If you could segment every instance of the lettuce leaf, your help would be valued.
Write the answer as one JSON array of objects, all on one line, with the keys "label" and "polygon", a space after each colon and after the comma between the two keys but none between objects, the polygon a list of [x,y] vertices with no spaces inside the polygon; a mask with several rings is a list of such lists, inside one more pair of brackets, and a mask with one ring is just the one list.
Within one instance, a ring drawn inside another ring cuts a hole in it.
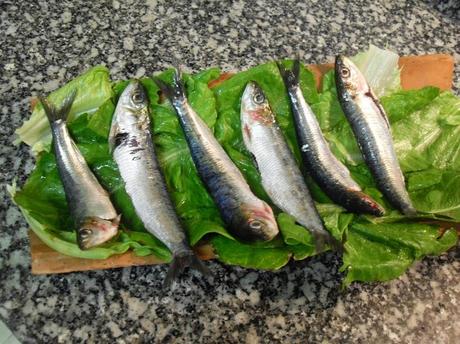
[{"label": "lettuce leaf", "polygon": [[434,226],[417,223],[396,223],[375,225],[371,224],[362,224],[358,222],[351,225],[348,231],[342,270],[348,272],[344,281],[345,286],[355,280],[364,281],[386,281],[400,276],[415,260],[427,255],[438,255],[455,245],[458,239],[455,230],[449,230],[438,240],[439,230]]},{"label": "lettuce leaf", "polygon": [[[423,212],[449,216],[456,221],[460,221],[458,210],[460,203],[460,193],[457,188],[459,184],[458,177],[460,169],[460,127],[458,123],[460,116],[460,99],[448,91],[440,92],[437,88],[427,87],[419,90],[399,91],[383,97],[382,102],[391,123],[393,139],[400,164],[406,178],[408,190],[416,208]],[[313,106],[319,118],[324,135],[328,138],[331,148],[337,157],[348,166],[354,178],[365,190],[379,201],[386,205],[387,210],[391,209],[378,191],[368,169],[364,163],[349,124],[345,118],[339,105],[334,83],[333,70],[325,75],[319,103]],[[329,107],[323,106],[322,102],[329,102]]]},{"label": "lettuce leaf", "polygon": [[[443,92],[433,87],[426,87],[419,90],[397,91],[382,97],[382,103],[390,120],[394,142],[399,161],[405,177],[409,194],[415,206],[420,212],[418,219],[428,218],[439,219],[445,217],[454,222],[460,222],[460,134],[459,129],[460,99],[447,91]],[[456,244],[457,238],[455,231],[448,231],[442,239],[437,240],[438,228],[418,223],[404,224],[405,218],[392,209],[377,189],[368,168],[364,163],[350,127],[343,114],[339,105],[335,88],[333,70],[324,76],[323,87],[318,103],[313,106],[319,118],[324,133],[337,157],[348,166],[354,179],[363,187],[365,191],[386,207],[387,215],[381,218],[373,218],[369,216],[356,217],[345,232],[346,238],[343,269],[348,272],[344,283],[350,283],[355,280],[367,281],[386,280],[399,276],[417,259],[430,254],[439,254]]]},{"label": "lettuce leaf", "polygon": [[[104,66],[96,66],[84,73],[49,95],[47,99],[58,107],[70,92],[75,89],[77,90],[76,96],[69,115],[69,121],[83,113],[91,113],[95,111],[106,101],[112,97],[112,91],[108,69]],[[15,143],[23,142],[32,147],[32,151],[37,154],[44,150],[48,151],[51,143],[51,134],[49,124],[42,106],[39,102],[35,107],[29,120],[25,121],[21,127],[16,130],[17,138]]]},{"label": "lettuce leaf", "polygon": [[398,65],[399,55],[391,51],[379,48],[371,44],[368,50],[357,54],[356,56],[352,57],[352,60],[361,71],[377,96],[380,97],[384,95],[400,89],[400,74]]},{"label": "lettuce leaf", "polygon": [[[458,234],[450,229],[439,239],[437,226],[419,223],[422,219],[460,221],[460,174],[459,143],[460,106],[459,99],[449,92],[440,92],[438,88],[429,87],[419,90],[405,91],[399,90],[399,73],[391,56],[371,49],[371,54],[385,60],[389,77],[382,75],[374,80],[385,94],[381,99],[390,119],[396,148],[412,200],[422,213],[410,223],[388,204],[376,187],[368,168],[364,163],[350,127],[343,114],[337,99],[333,70],[324,76],[321,91],[316,91],[313,74],[303,67],[300,76],[302,91],[315,112],[333,152],[350,170],[354,178],[369,194],[386,207],[387,215],[381,218],[355,215],[332,203],[311,179],[307,180],[327,229],[339,240],[345,240],[344,264],[342,269],[348,273],[344,282],[386,280],[399,276],[416,260],[430,254],[439,254],[456,244]],[[81,104],[69,122],[69,129],[84,157],[102,184],[110,193],[115,206],[122,215],[122,230],[119,236],[97,249],[82,251],[78,248],[53,153],[42,150],[49,144],[47,123],[39,109],[35,109],[30,121],[20,129],[22,139],[38,153],[36,167],[21,190],[15,192],[14,198],[33,230],[50,246],[60,252],[78,257],[100,259],[132,249],[139,256],[154,254],[168,262],[172,255],[161,242],[145,231],[124,188],[117,168],[108,151],[107,138],[116,100],[129,81],[120,81],[107,86],[108,74],[99,68],[99,80],[93,80],[87,72],[78,83],[85,93],[85,83],[97,94],[86,108]],[[150,77],[142,80],[149,96],[152,113],[152,127],[156,149],[169,191],[192,245],[204,239],[211,242],[220,261],[245,267],[272,270],[282,267],[292,258],[298,260],[317,254],[310,233],[287,214],[274,207],[281,235],[270,242],[262,244],[247,244],[236,241],[225,228],[217,208],[197,174],[184,136],[172,106],[158,97],[159,90]],[[243,173],[251,188],[258,196],[271,203],[262,187],[260,177],[243,143],[240,125],[240,97],[248,80],[256,80],[265,91],[288,143],[302,169],[287,95],[275,63],[267,63],[234,75],[211,89],[207,84],[220,76],[219,69],[210,69],[197,74],[184,76],[190,103],[211,129],[228,154]],[[375,61],[363,55],[355,59],[361,68],[375,69]],[[56,92],[53,101],[57,104],[75,84],[75,80]],[[168,83],[172,80],[172,69],[157,75]],[[293,61],[282,61],[288,68]],[[39,124],[45,120],[46,128]]]},{"label": "lettuce leaf", "polygon": [[[175,114],[169,103],[159,103],[158,88],[150,78],[141,80],[147,90],[151,103],[154,138],[160,162],[166,177],[168,188],[175,203],[178,213],[182,219],[192,245],[209,233],[216,233],[231,238],[223,226],[217,209],[201,182],[191,159],[185,139]],[[125,190],[116,165],[109,153],[107,138],[117,96],[123,91],[126,83],[114,84],[113,92],[114,96],[103,103],[93,115],[83,114],[69,122],[69,129],[84,158],[103,186],[111,195],[113,203],[122,216],[122,226],[131,230],[123,232],[119,240],[141,254],[153,253],[162,258],[170,259],[170,254],[161,242],[146,232]],[[74,227],[66,204],[63,187],[58,173],[53,152],[40,152],[36,167],[24,186],[14,197],[16,203],[25,210],[48,231],[66,231],[71,232]],[[185,76],[191,104],[201,109],[200,114],[211,128],[216,120],[215,101],[212,91],[207,87],[207,82],[219,75],[217,68],[192,76]],[[88,257],[88,253],[79,250],[74,240],[65,242],[47,240],[50,246],[60,252],[67,251],[69,255],[80,257]],[[171,71],[167,71],[159,76],[166,79],[171,77]],[[146,240],[146,236],[152,239]]]},{"label": "lettuce leaf", "polygon": [[221,261],[231,265],[237,265],[248,268],[268,270],[275,270],[284,266],[289,260],[291,256],[291,253],[289,249],[281,243],[277,242],[273,242],[261,244],[246,244],[220,236],[215,236],[211,241],[212,244],[216,251],[217,258]]}]

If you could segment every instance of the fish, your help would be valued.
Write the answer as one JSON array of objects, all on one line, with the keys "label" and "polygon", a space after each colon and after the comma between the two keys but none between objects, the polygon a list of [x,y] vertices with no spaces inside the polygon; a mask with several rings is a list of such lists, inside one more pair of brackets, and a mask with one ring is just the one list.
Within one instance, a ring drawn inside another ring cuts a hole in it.
[{"label": "fish", "polygon": [[322,132],[317,119],[313,111],[306,101],[301,90],[299,81],[300,63],[299,59],[295,59],[292,70],[287,70],[281,63],[277,63],[281,75],[284,81],[288,94],[295,126],[296,134],[301,153],[302,159],[308,173],[332,201],[340,205],[350,212],[359,213],[366,213],[376,216],[380,216],[384,215],[384,208],[369,196],[363,192],[360,186],[353,180],[349,171],[346,166],[335,157],[330,148]]},{"label": "fish", "polygon": [[75,223],[78,246],[82,251],[102,244],[117,236],[121,215],[118,215],[111,201],[108,193],[100,184],[96,177],[90,169],[81,153],[72,138],[67,128],[66,121],[76,94],[75,90],[65,98],[61,107],[57,108],[45,98],[41,96],[39,100],[50,123],[54,151],[58,172],[62,181],[67,202],[71,215]]},{"label": "fish", "polygon": [[136,213],[147,231],[152,234],[168,247],[172,254],[172,260],[163,284],[166,289],[171,286],[185,268],[190,267],[199,271],[204,275],[210,275],[209,270],[198,258],[190,246],[186,235],[172,202],[166,186],[166,182],[157,158],[152,138],[149,102],[146,92],[142,84],[137,80],[132,79],[120,96],[112,119],[109,136],[109,146],[120,173],[125,189],[133,204]]},{"label": "fish", "polygon": [[391,129],[388,118],[378,99],[363,75],[355,64],[348,58],[338,55],[335,61],[335,76],[338,99],[344,113],[351,126],[364,160],[371,172],[379,189],[393,206],[407,216],[415,216],[417,212],[412,203],[405,186],[405,182],[393,144]]},{"label": "fish", "polygon": [[325,228],[296,160],[286,141],[273,113],[264,92],[256,82],[251,81],[246,86],[241,99],[241,124],[243,140],[247,149],[251,154],[261,177],[263,187],[275,205],[295,218],[298,223],[308,229],[313,236],[317,252],[323,251],[325,242],[335,246],[335,240]]},{"label": "fish", "polygon": [[273,239],[279,232],[278,226],[271,208],[266,202],[258,198],[251,190],[243,175],[230,158],[214,136],[210,129],[188,102],[185,89],[179,69],[175,71],[172,86],[159,79],[153,78],[165,96],[166,95],[176,112],[199,176],[213,199],[220,212],[222,218],[230,232],[238,239],[245,242],[268,241]]}]

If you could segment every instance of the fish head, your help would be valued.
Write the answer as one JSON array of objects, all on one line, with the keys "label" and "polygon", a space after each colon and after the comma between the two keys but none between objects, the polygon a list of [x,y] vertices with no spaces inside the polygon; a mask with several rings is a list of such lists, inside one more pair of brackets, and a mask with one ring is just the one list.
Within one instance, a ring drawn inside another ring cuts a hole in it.
[{"label": "fish head", "polygon": [[369,86],[364,76],[356,65],[348,58],[340,55],[336,57],[335,66],[336,81],[337,81],[339,87],[341,87],[346,90],[349,95],[353,98],[360,94],[369,92]]},{"label": "fish head", "polygon": [[358,190],[348,190],[350,197],[354,199],[353,202],[355,205],[357,212],[368,213],[375,216],[383,216],[385,213],[385,209],[372,198],[368,195]]},{"label": "fish head", "polygon": [[245,90],[244,90],[241,102],[241,109],[242,123],[247,123],[245,124],[252,125],[258,123],[264,125],[271,125],[274,121],[274,117],[267,99],[263,91],[259,85],[255,81],[250,81],[246,86]]},{"label": "fish head", "polygon": [[265,202],[261,201],[262,204],[254,205],[248,205],[246,204],[242,206],[244,210],[242,212],[243,216],[236,221],[239,223],[234,223],[232,227],[233,227],[235,233],[238,237],[240,239],[247,242],[266,241],[272,240],[279,232],[277,223],[272,210]]},{"label": "fish head", "polygon": [[103,219],[98,217],[87,217],[79,227],[77,230],[77,241],[78,245],[81,250],[85,250],[99,245],[111,239],[117,234],[120,221],[120,216],[119,216],[112,220]]},{"label": "fish head", "polygon": [[112,151],[119,143],[120,139],[126,136],[132,126],[138,126],[142,128],[146,128],[150,125],[149,112],[149,103],[147,94],[142,84],[137,80],[132,80],[126,87],[120,96],[112,119],[111,127],[109,137],[109,144]]},{"label": "fish head", "polygon": [[134,113],[141,111],[148,107],[148,97],[146,92],[143,86],[139,80],[131,80],[120,96],[116,107],[120,106]]}]

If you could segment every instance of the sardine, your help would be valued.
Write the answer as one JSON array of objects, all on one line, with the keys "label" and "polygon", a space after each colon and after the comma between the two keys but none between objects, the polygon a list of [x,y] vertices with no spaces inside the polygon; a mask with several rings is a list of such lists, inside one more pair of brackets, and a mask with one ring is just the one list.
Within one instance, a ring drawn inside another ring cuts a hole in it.
[{"label": "sardine", "polygon": [[314,237],[317,251],[323,251],[324,243],[334,243],[334,239],[325,228],[301,172],[277,122],[266,97],[256,82],[249,82],[246,87],[241,100],[241,125],[244,142],[246,147],[253,157],[258,170],[261,176],[263,187],[271,199],[280,209],[294,217],[298,223],[307,228]]},{"label": "sardine", "polygon": [[232,234],[244,241],[267,241],[273,239],[278,233],[278,227],[272,210],[268,204],[255,196],[243,176],[214,136],[210,129],[190,105],[187,99],[184,86],[178,70],[176,71],[172,87],[156,77],[156,83],[170,100],[177,114],[190,149],[191,155],[200,177],[216,204],[225,223]]},{"label": "sardine", "polygon": [[282,64],[278,63],[278,66],[288,92],[295,125],[298,143],[300,147],[302,158],[308,172],[314,180],[327,195],[336,203],[342,206],[349,211],[357,213],[368,213],[377,216],[382,216],[385,210],[369,196],[363,193],[361,188],[352,178],[348,169],[335,157],[323,135],[317,119],[314,113],[305,100],[299,84],[300,62],[298,59],[294,63],[293,70],[286,70]]},{"label": "sardine", "polygon": [[173,257],[169,270],[163,285],[167,288],[187,266],[198,270],[204,274],[208,274],[208,270],[196,256],[188,243],[187,238],[173,205],[166,187],[166,183],[157,159],[152,138],[149,105],[147,95],[140,81],[134,80],[129,83],[119,98],[113,117],[109,137],[109,145],[125,186],[126,191],[132,202],[136,213],[139,217],[147,230],[165,244],[172,253]]},{"label": "sardine", "polygon": [[345,57],[337,56],[335,64],[335,75],[338,98],[344,113],[350,123],[365,161],[374,177],[378,187],[391,204],[405,215],[412,216],[417,213],[413,206],[405,186],[404,178],[394,148],[389,121],[383,108],[361,72],[351,60]]},{"label": "sardine", "polygon": [[113,238],[117,233],[120,220],[107,192],[100,184],[95,176],[89,168],[79,150],[71,137],[66,125],[66,120],[75,97],[76,92],[72,92],[65,100],[61,107],[57,108],[41,96],[40,101],[42,105],[50,123],[53,140],[54,151],[56,159],[58,171],[63,184],[68,207],[75,222],[78,246],[83,250],[99,245]]}]

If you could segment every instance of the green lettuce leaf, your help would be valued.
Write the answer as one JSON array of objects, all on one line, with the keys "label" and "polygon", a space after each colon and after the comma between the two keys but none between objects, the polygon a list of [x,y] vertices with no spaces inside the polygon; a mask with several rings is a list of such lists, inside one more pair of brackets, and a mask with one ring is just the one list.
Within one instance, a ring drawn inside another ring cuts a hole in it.
[{"label": "green lettuce leaf", "polygon": [[[190,156],[186,142],[174,111],[169,103],[159,103],[158,88],[150,77],[142,80],[151,101],[154,138],[160,163],[166,176],[167,185],[178,212],[188,233],[192,246],[209,233],[216,233],[231,238],[223,226],[218,211],[199,178]],[[135,253],[144,255],[150,252],[166,260],[170,260],[170,254],[161,242],[146,232],[125,190],[116,165],[109,152],[107,138],[117,96],[123,91],[127,83],[116,83],[113,88],[114,97],[105,101],[92,115],[84,114],[69,120],[69,130],[86,161],[104,188],[110,193],[113,203],[122,216],[123,227],[131,230],[122,233],[119,241],[134,249]],[[15,202],[48,230],[72,233],[74,226],[69,214],[62,184],[57,169],[53,152],[41,152],[35,169],[22,189],[14,195]],[[216,121],[215,101],[212,91],[206,86],[208,82],[219,75],[217,68],[192,76],[186,76],[189,99],[192,105],[201,109],[200,114],[211,128]],[[69,254],[79,257],[88,256],[79,250],[74,240],[66,242]],[[61,252],[63,242],[47,240],[51,247]],[[171,70],[159,75],[163,78],[171,77]]]},{"label": "green lettuce leaf", "polygon": [[351,225],[348,231],[345,246],[346,253],[344,254],[342,270],[348,272],[344,281],[345,286],[355,280],[364,281],[386,281],[400,276],[415,260],[427,255],[438,255],[456,244],[458,238],[455,230],[449,230],[438,240],[439,231],[436,226],[417,223],[396,223],[375,225],[371,224],[362,224],[358,222]]},{"label": "green lettuce leaf", "polygon": [[396,90],[400,89],[400,73],[398,65],[399,59],[399,55],[389,50],[381,49],[371,44],[368,50],[358,54],[352,58],[352,60],[360,70],[377,96],[380,97]]},{"label": "green lettuce leaf", "polygon": [[[423,212],[449,216],[460,222],[459,212],[460,198],[458,175],[460,170],[460,127],[457,123],[460,117],[460,99],[448,91],[442,92],[433,87],[427,87],[419,90],[398,91],[382,98],[382,103],[390,120],[395,147],[401,167],[405,175],[410,195],[417,209]],[[354,179],[372,196],[378,201],[386,205],[387,210],[391,209],[377,189],[369,170],[363,161],[352,131],[339,105],[334,84],[333,70],[325,75],[319,103],[313,106],[320,120],[323,132],[328,139],[332,150],[338,158],[348,166]],[[329,107],[324,106],[321,102],[329,102]]]},{"label": "green lettuce leaf", "polygon": [[[91,113],[95,111],[106,101],[113,96],[108,69],[104,66],[96,66],[76,78],[57,90],[51,93],[47,98],[53,104],[59,106],[70,92],[76,89],[76,97],[69,114],[69,121],[83,113]],[[49,150],[51,139],[51,134],[49,124],[42,106],[39,102],[35,107],[29,120],[25,121],[23,125],[16,130],[17,137],[16,143],[23,142],[31,146],[34,153],[38,153],[44,150]]]},{"label": "green lettuce leaf", "polygon": [[[390,120],[395,147],[401,167],[405,176],[408,190],[415,207],[420,211],[419,219],[427,218],[440,219],[446,217],[455,222],[460,222],[460,134],[459,130],[460,99],[449,92],[443,92],[433,87],[427,87],[419,90],[397,91],[382,97],[382,103]],[[367,167],[364,163],[350,127],[343,114],[338,102],[334,81],[334,72],[330,71],[323,79],[323,89],[319,96],[319,103],[313,105],[324,133],[337,157],[348,166],[353,177],[363,188],[369,194],[386,207],[387,215],[381,218],[366,216],[357,217],[345,231],[347,240],[345,245],[344,268],[347,272],[345,283],[349,283],[355,280],[367,281],[376,280],[387,280],[399,276],[416,260],[425,255],[441,253],[456,244],[457,236],[453,231],[446,233],[442,241],[436,240],[437,232],[436,228],[421,224],[398,224],[406,219],[391,207],[376,188],[375,183]],[[408,236],[414,240],[410,249],[404,248],[407,243]],[[437,245],[438,250],[429,250],[430,245]],[[414,250],[419,246],[423,248],[415,254]]]},{"label": "green lettuce leaf", "polygon": [[[307,101],[312,107],[334,154],[349,168],[353,177],[369,195],[386,207],[387,215],[381,218],[354,215],[333,204],[308,176],[307,181],[326,227],[337,240],[345,240],[344,269],[348,274],[344,282],[386,280],[399,276],[416,260],[426,255],[439,254],[456,244],[458,235],[452,229],[439,239],[437,226],[420,223],[424,219],[460,222],[460,132],[460,102],[452,93],[429,87],[420,90],[404,91],[399,90],[399,72],[395,66],[393,56],[371,49],[370,53],[355,58],[360,68],[375,69],[375,61],[368,56],[377,56],[391,77],[381,74],[374,81],[385,95],[380,99],[389,116],[399,160],[406,178],[408,190],[415,205],[422,213],[410,222],[389,205],[378,190],[368,168],[364,163],[350,127],[344,116],[337,99],[333,70],[324,76],[321,91],[316,91],[313,73],[302,67],[300,78],[302,90]],[[81,252],[75,242],[74,226],[69,214],[53,153],[42,150],[47,146],[48,128],[42,112],[37,108],[28,124],[19,129],[22,139],[38,152],[36,167],[21,190],[15,192],[14,199],[34,231],[46,244],[60,252],[78,257],[100,259],[132,249],[139,256],[154,254],[165,261],[170,261],[171,253],[159,240],[146,232],[125,191],[117,167],[108,151],[107,138],[117,98],[126,86],[128,81],[108,83],[108,74],[99,68],[99,80],[93,80],[86,72],[86,81],[72,82],[49,96],[57,105],[76,84],[85,92],[85,84],[95,94],[91,106],[79,107],[69,121],[69,130],[91,169],[111,196],[113,203],[122,216],[122,231],[116,238],[96,249]],[[177,117],[170,103],[159,98],[159,90],[151,78],[143,78],[142,82],[147,91],[151,106],[153,139],[170,194],[193,246],[203,239],[210,241],[220,261],[245,267],[272,270],[282,267],[291,258],[299,260],[316,254],[311,234],[291,217],[274,207],[281,235],[269,243],[251,244],[237,242],[225,228],[215,204],[198,176]],[[219,77],[219,69],[210,69],[194,75],[184,75],[189,102],[211,129],[228,154],[242,172],[254,193],[271,203],[263,188],[259,175],[243,143],[240,124],[240,98],[247,81],[254,80],[260,84],[267,96],[287,141],[302,169],[288,97],[275,63],[267,63],[236,74],[210,90],[207,83]],[[157,75],[168,83],[172,80],[172,69]],[[293,61],[282,61],[289,67]]]},{"label": "green lettuce leaf", "polygon": [[289,260],[291,256],[291,253],[289,249],[281,243],[277,243],[251,244],[253,245],[246,244],[220,236],[216,236],[211,239],[211,242],[216,251],[217,258],[221,261],[231,265],[238,265],[243,267],[267,270],[275,270],[284,266]]}]

